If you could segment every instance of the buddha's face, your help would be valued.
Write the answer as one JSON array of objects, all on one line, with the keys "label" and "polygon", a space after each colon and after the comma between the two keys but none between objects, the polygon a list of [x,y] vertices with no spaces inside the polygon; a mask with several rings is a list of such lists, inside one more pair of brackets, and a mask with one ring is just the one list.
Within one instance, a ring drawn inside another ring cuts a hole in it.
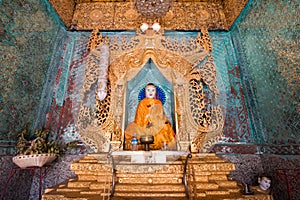
[{"label": "buddha's face", "polygon": [[148,85],[147,87],[146,85],[145,92],[146,98],[155,98],[156,96],[156,87],[152,85]]},{"label": "buddha's face", "polygon": [[263,178],[259,179],[259,185],[262,190],[268,190],[270,188],[271,184],[271,180],[270,179],[266,177],[261,177]]}]

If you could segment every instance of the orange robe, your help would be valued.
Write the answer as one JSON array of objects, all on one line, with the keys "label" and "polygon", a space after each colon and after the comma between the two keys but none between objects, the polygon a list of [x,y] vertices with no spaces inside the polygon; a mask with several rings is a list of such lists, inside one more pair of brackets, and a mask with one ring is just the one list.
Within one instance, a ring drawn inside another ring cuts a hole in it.
[{"label": "orange robe", "polygon": [[127,127],[125,131],[125,136],[126,140],[131,140],[133,134],[136,134],[138,139],[139,139],[141,135],[146,135],[146,134],[154,136],[154,144],[149,147],[155,149],[161,149],[166,142],[168,145],[168,149],[176,149],[175,134],[171,125],[166,116],[164,112],[162,103],[160,100],[152,98],[144,98],[138,105],[136,112],[136,115],[134,121],[130,123]]}]

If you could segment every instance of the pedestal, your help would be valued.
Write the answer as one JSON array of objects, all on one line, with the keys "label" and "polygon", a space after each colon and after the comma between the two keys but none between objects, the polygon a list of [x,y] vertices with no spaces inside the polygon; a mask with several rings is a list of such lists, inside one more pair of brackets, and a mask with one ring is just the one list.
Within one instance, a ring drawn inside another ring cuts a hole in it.
[{"label": "pedestal", "polygon": [[[112,179],[112,184],[111,197],[115,196],[114,195],[117,176],[117,165],[137,166],[142,168],[149,165],[149,169],[153,169],[153,168],[161,166],[165,167],[170,164],[173,168],[175,165],[184,167],[180,167],[183,171],[180,183],[184,185],[185,192],[187,199],[189,196],[187,181],[187,169],[188,159],[191,158],[191,154],[189,152],[181,151],[114,151],[109,156],[112,161],[113,174]],[[152,177],[147,181],[152,184],[153,180]],[[186,160],[182,163],[182,159]],[[137,168],[134,172],[138,171]],[[180,160],[180,162],[177,161]]]}]

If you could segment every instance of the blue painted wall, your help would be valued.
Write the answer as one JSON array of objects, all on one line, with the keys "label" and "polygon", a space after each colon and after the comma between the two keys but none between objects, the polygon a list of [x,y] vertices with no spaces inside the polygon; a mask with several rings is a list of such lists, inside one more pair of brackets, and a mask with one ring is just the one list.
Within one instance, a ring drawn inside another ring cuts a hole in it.
[{"label": "blue painted wall", "polygon": [[26,0],[20,1],[2,0],[0,3],[0,59],[1,63],[0,72],[0,140],[1,145],[0,154],[12,154],[11,148],[13,145],[18,131],[23,127],[26,122],[30,122],[34,126],[45,80],[56,41],[56,36],[59,29],[64,27],[53,10],[53,9],[46,0],[38,0],[34,1]]},{"label": "blue painted wall", "polygon": [[[271,153],[299,153],[300,131],[300,75],[299,54],[300,28],[299,1],[273,0],[250,0],[243,12],[230,31],[232,38],[238,57],[238,64],[241,72],[245,94],[251,118],[253,132],[257,136],[258,142],[265,144],[264,151]],[[288,145],[290,146],[276,152],[268,145]]]}]

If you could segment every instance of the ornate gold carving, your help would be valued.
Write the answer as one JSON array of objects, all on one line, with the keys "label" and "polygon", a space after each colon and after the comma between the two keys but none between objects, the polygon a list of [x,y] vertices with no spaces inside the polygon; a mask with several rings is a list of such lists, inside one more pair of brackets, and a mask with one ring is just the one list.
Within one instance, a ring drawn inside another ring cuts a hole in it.
[{"label": "ornate gold carving", "polygon": [[109,41],[108,37],[103,37],[101,33],[99,33],[99,29],[94,29],[96,30],[93,30],[89,38],[89,40],[87,50],[89,50],[89,51],[94,49],[99,46],[104,44],[108,44],[109,42]]},{"label": "ornate gold carving", "polygon": [[170,0],[139,0],[135,2],[135,6],[136,8],[144,17],[149,18],[156,19],[164,15],[169,10],[170,6]]},{"label": "ornate gold carving", "polygon": [[89,14],[89,18],[94,21],[97,21],[102,19],[103,17],[103,13],[99,10],[92,10]]},{"label": "ornate gold carving", "polygon": [[[74,13],[73,20],[77,22],[77,30],[92,30],[96,28],[98,28],[102,30],[112,30],[114,26],[113,18],[114,14],[114,8],[115,4],[111,3],[94,3],[92,4],[78,4]],[[93,16],[93,13],[98,13],[97,21],[96,19],[95,21],[95,16]]]},{"label": "ornate gold carving", "polygon": [[232,26],[232,25],[239,15],[245,6],[247,4],[248,0],[227,0],[223,2],[224,12],[225,18],[226,16],[227,26],[228,28]]},{"label": "ornate gold carving", "polygon": [[[138,165],[131,165],[118,163],[117,171],[115,179],[116,182],[114,190],[114,196],[110,199],[134,199],[144,197],[169,198],[167,199],[176,198],[185,199],[186,197],[184,185],[182,182],[183,174],[183,160],[179,160],[169,165],[156,165],[145,163]],[[187,166],[187,180],[190,199],[228,199],[269,200],[273,199],[272,196],[261,190],[257,190],[253,186],[254,195],[243,195],[240,191],[239,183],[228,179],[227,176],[235,167],[233,163],[229,163],[221,159],[214,154],[193,154]],[[93,154],[93,156],[89,155],[76,162],[71,163],[71,168],[78,177],[78,179],[71,179],[67,182],[62,183],[58,186],[46,190],[43,196],[43,200],[62,199],[70,199],[70,197],[78,199],[96,199],[101,194],[104,199],[109,199],[110,191],[112,191],[112,163],[107,162],[107,154]],[[93,159],[94,155],[98,159]]]},{"label": "ornate gold carving", "polygon": [[[48,0],[50,2],[66,25],[68,27],[70,27],[71,23],[80,23],[76,30],[91,30],[97,28],[101,28],[101,30],[120,30],[120,26],[124,29],[134,29],[141,24],[141,19],[145,21],[141,14],[137,10],[134,5],[134,1],[130,0],[125,1],[121,0],[78,0],[74,1],[66,0]],[[178,0],[175,2],[171,0],[170,10],[164,15],[161,18],[164,28],[168,30],[180,29],[187,30],[199,30],[203,26],[208,27],[209,30],[229,29],[249,0],[193,0],[189,1],[183,0]],[[114,13],[108,12],[102,8],[108,8],[104,3],[109,3],[111,8],[116,8]],[[118,7],[121,7],[125,9],[116,9]],[[94,23],[89,24],[90,21],[94,21]],[[127,6],[124,4],[128,4],[133,6]],[[100,8],[97,4],[101,4]],[[89,17],[84,19],[85,16]],[[126,24],[123,27],[122,24]]]},{"label": "ornate gold carving", "polygon": [[[94,3],[83,3],[77,4],[73,19],[73,21],[77,21],[77,30],[91,30],[98,28],[101,30],[134,30],[140,26],[142,22],[148,22],[148,19],[139,13],[134,6],[133,2],[98,2]],[[169,11],[160,18],[160,23],[165,30],[199,30],[203,27],[206,27],[211,30],[227,29],[226,24],[225,17],[221,3],[205,2],[173,2]]]},{"label": "ornate gold carving", "polygon": [[131,8],[129,9],[126,11],[125,10],[124,16],[127,20],[128,21],[132,23],[132,25],[134,25],[134,21],[135,21],[137,20],[139,16],[137,11],[135,9]]},{"label": "ornate gold carving", "polygon": [[64,22],[67,27],[69,27],[71,24],[74,12],[75,4],[76,4],[74,0],[49,0],[50,4],[53,6],[60,17]]},{"label": "ornate gold carving", "polygon": [[[216,69],[210,54],[211,48],[211,42],[207,30],[203,29],[201,34],[194,38],[179,41],[166,38],[160,33],[145,34],[138,32],[135,37],[121,36],[103,37],[97,30],[93,31],[90,38],[88,46],[90,53],[88,57],[86,69],[84,86],[82,91],[83,101],[79,115],[78,126],[80,131],[80,135],[96,143],[98,152],[105,149],[108,141],[115,142],[119,145],[123,145],[124,115],[126,92],[126,82],[135,77],[149,59],[151,58],[160,71],[168,81],[173,83],[176,102],[175,109],[176,112],[177,138],[180,150],[187,150],[187,144],[192,144],[193,150],[198,151],[202,150],[207,151],[218,139],[221,134],[224,121],[220,107],[214,105],[206,106],[204,100],[205,94],[203,90],[203,85],[207,86],[213,98],[217,98],[218,92],[216,85]],[[110,52],[110,63],[108,76],[109,80],[109,84],[107,97],[102,101],[98,100],[95,95],[99,64],[99,55],[93,53],[104,44],[109,46]],[[89,103],[93,98],[96,100],[94,104]]]}]

